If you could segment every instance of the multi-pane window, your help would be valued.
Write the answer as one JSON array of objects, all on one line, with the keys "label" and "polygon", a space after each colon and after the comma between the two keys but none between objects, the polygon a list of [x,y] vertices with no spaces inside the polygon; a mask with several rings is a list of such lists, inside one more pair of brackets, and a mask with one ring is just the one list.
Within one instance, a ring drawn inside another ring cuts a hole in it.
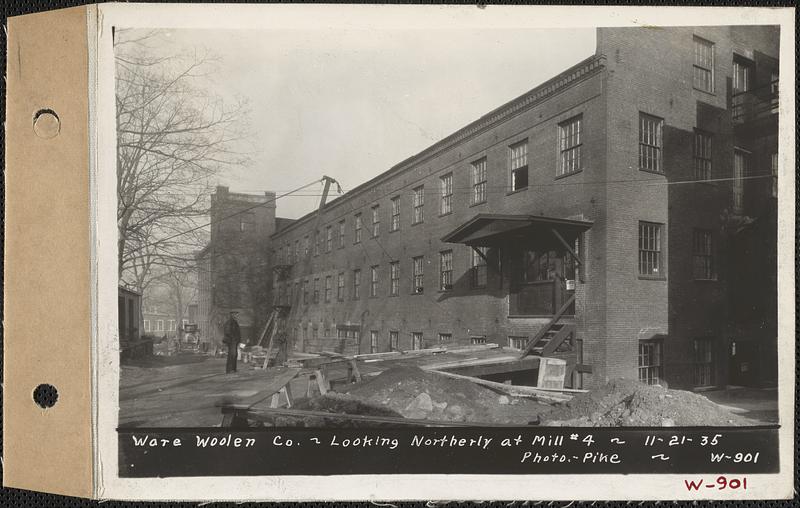
[{"label": "multi-pane window", "polygon": [[377,353],[378,351],[378,346],[379,332],[375,330],[370,331],[370,353]]},{"label": "multi-pane window", "polygon": [[474,337],[470,337],[470,344],[473,345],[482,345],[487,343],[487,338],[484,336],[472,336]]},{"label": "multi-pane window", "polygon": [[472,194],[471,198],[472,204],[478,204],[486,202],[487,180],[487,162],[485,157],[472,163],[471,179],[472,185]]},{"label": "multi-pane window", "polygon": [[362,217],[360,213],[355,215],[354,226],[354,243],[357,244],[361,242],[362,238]]},{"label": "multi-pane window", "polygon": [[330,252],[332,251],[333,241],[333,234],[332,227],[327,225],[326,230],[326,239],[325,237],[326,252]]},{"label": "multi-pane window", "polygon": [[240,216],[240,221],[239,228],[240,232],[251,231],[255,229],[255,225],[254,214],[250,213],[247,213]]},{"label": "multi-pane window", "polygon": [[337,279],[337,301],[344,301],[345,283],[345,276],[343,272],[339,272]]},{"label": "multi-pane window", "polygon": [[752,62],[740,57],[734,55],[733,66],[732,86],[734,94],[750,91],[752,87],[753,67],[754,67]]},{"label": "multi-pane window", "polygon": [[582,170],[582,116],[579,115],[559,124],[559,135],[560,163],[558,167],[558,175],[564,175]]},{"label": "multi-pane window", "polygon": [[639,120],[639,166],[641,170],[663,173],[662,153],[663,143],[662,130],[663,132],[663,119],[650,115],[644,113],[640,113]]},{"label": "multi-pane window", "polygon": [[399,261],[394,262],[390,263],[390,296],[398,296],[399,292],[400,272]]},{"label": "multi-pane window", "polygon": [[319,304],[319,278],[315,278],[314,280],[313,287],[313,303],[317,304],[318,302]]},{"label": "multi-pane window", "polygon": [[150,320],[144,320],[144,330],[145,332],[149,332],[151,331],[151,327]]},{"label": "multi-pane window", "polygon": [[306,235],[303,240],[303,244],[304,248],[303,249],[304,257],[308,256],[310,252],[310,239],[308,235]]},{"label": "multi-pane window", "polygon": [[338,238],[338,246],[340,249],[345,247],[345,239],[346,225],[345,220],[343,220],[339,222]]},{"label": "multi-pane window", "polygon": [[693,78],[693,84],[694,88],[704,91],[714,93],[714,43],[698,37],[694,37],[694,55]]},{"label": "multi-pane window", "polygon": [[481,288],[487,286],[487,266],[485,258],[488,253],[488,247],[473,247],[471,250],[471,263],[470,267],[471,275],[471,287],[476,288]]},{"label": "multi-pane window", "polygon": [[709,338],[700,338],[693,341],[694,357],[694,386],[699,387],[713,386],[714,382],[713,367],[714,362],[713,357],[713,339]]},{"label": "multi-pane window", "polygon": [[511,189],[513,191],[524,189],[528,187],[528,165],[527,160],[528,144],[527,140],[514,144],[509,147],[510,155]]},{"label": "multi-pane window", "polygon": [[307,280],[303,280],[302,283],[302,294],[303,304],[306,305],[308,304],[308,285],[309,281]]},{"label": "multi-pane window", "polygon": [[424,345],[423,333],[419,332],[412,332],[412,350],[419,350],[423,349]]},{"label": "multi-pane window", "polygon": [[423,293],[424,289],[424,257],[420,256],[421,257],[414,257],[412,260],[413,266],[413,270],[412,285],[414,293]]},{"label": "multi-pane window", "polygon": [[156,324],[157,326],[156,331],[161,332],[165,331],[164,330],[164,321],[162,320],[157,320]]},{"label": "multi-pane window", "polygon": [[771,71],[770,87],[770,112],[776,115],[779,111],[779,74],[777,70]]},{"label": "multi-pane window", "polygon": [[443,215],[448,214],[452,212],[453,180],[453,176],[452,173],[448,173],[440,178],[440,192],[441,196],[440,207],[440,214]]},{"label": "multi-pane window", "polygon": [[372,229],[371,233],[373,238],[378,237],[380,232],[380,218],[379,207],[380,206],[376,205],[371,208],[372,214]]},{"label": "multi-pane window", "polygon": [[377,265],[370,268],[370,296],[375,298],[378,294],[379,274],[379,268]]},{"label": "multi-pane window", "polygon": [[701,229],[695,229],[693,233],[693,275],[694,279],[709,280],[714,278],[713,240],[712,231]]},{"label": "multi-pane window", "polygon": [[391,199],[391,212],[390,231],[396,231],[400,229],[400,196],[396,196]]},{"label": "multi-pane window", "polygon": [[638,377],[640,382],[651,385],[660,384],[663,378],[662,365],[662,341],[639,341],[638,368]]},{"label": "multi-pane window", "polygon": [[527,343],[527,337],[521,336],[509,336],[508,338],[509,348],[520,350],[524,349]]},{"label": "multi-pane window", "polygon": [[743,212],[744,204],[744,179],[749,172],[749,153],[742,150],[735,150],[734,155],[733,180],[732,184],[733,194],[733,209],[735,213],[739,214]]},{"label": "multi-pane window", "polygon": [[694,175],[696,180],[707,180],[711,179],[712,173],[712,139],[711,134],[699,130],[695,130],[694,135]]},{"label": "multi-pane window", "polygon": [[332,287],[332,277],[330,276],[326,276],[325,279],[325,292],[324,296],[325,300],[326,303],[331,301]]},{"label": "multi-pane window", "polygon": [[439,333],[438,336],[439,342],[440,344],[447,343],[452,341],[452,334],[450,333]]},{"label": "multi-pane window", "polygon": [[663,225],[654,223],[644,222],[639,222],[639,275],[653,277],[662,277],[665,275],[662,270],[662,233]]},{"label": "multi-pane window", "polygon": [[389,331],[389,351],[399,351],[399,331]]},{"label": "multi-pane window", "polygon": [[299,262],[301,258],[300,249],[300,241],[299,239],[295,241],[294,248],[294,260],[295,262]]},{"label": "multi-pane window", "polygon": [[778,174],[779,164],[778,153],[773,153],[771,156],[771,173],[772,177],[771,194],[772,197],[777,198],[778,196]]},{"label": "multi-pane window", "polygon": [[361,273],[361,269],[357,269],[353,271],[353,299],[358,300],[360,297]]},{"label": "multi-pane window", "polygon": [[314,234],[314,256],[318,256],[320,254],[321,238],[321,234],[319,230],[316,230]]},{"label": "multi-pane window", "polygon": [[413,209],[412,224],[416,224],[424,222],[424,186],[420,186],[413,189]]},{"label": "multi-pane window", "polygon": [[440,252],[440,290],[445,291],[453,290],[453,254],[452,250],[448,250]]}]

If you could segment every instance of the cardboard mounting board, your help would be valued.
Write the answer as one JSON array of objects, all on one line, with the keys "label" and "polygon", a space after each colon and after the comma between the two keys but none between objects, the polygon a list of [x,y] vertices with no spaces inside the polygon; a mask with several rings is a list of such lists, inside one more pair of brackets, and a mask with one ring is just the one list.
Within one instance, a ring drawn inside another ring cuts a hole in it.
[{"label": "cardboard mounting board", "polygon": [[[87,35],[87,6],[9,19],[6,128],[5,277],[3,427],[3,483],[7,486],[90,498],[93,493],[93,448],[92,423],[90,247],[91,241],[89,182],[89,75]],[[60,129],[54,137],[45,140],[34,131],[33,123],[37,110],[52,109],[60,120]],[[43,410],[34,401],[31,394],[40,383],[52,384],[59,392],[55,406]]]}]

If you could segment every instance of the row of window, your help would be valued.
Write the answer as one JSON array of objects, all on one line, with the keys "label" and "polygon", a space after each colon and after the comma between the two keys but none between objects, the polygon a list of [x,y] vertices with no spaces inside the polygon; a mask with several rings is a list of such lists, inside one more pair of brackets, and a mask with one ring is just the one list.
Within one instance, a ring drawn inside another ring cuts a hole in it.
[{"label": "row of window", "polygon": [[[663,259],[662,240],[663,224],[644,222],[639,222],[639,276],[662,278],[666,275],[663,269]],[[693,274],[695,279],[714,279],[714,274],[712,232],[708,230],[696,229],[693,232]]]},{"label": "row of window", "polygon": [[[309,289],[310,279],[279,287],[279,302],[292,303],[295,297],[301,298],[302,304],[325,302],[331,302],[334,294],[334,277],[336,285],[336,300],[341,301],[345,300],[346,277],[344,272],[339,272],[336,276],[330,275],[323,278],[313,278],[313,284]],[[487,260],[488,249],[484,247],[471,249],[469,274],[471,288],[481,288],[487,285]],[[439,253],[439,281],[438,290],[449,291],[453,289],[453,250],[446,250]],[[423,294],[425,289],[425,256],[411,257],[412,270],[411,277],[412,294]],[[398,296],[400,292],[401,269],[399,261],[389,262],[389,296]],[[380,293],[381,265],[374,265],[369,268],[368,293],[370,297],[377,297]],[[351,275],[351,298],[356,300],[361,298],[362,269],[354,269]],[[324,284],[320,292],[320,282]]]},{"label": "row of window", "polygon": [[[663,267],[663,244],[662,240],[664,224],[641,221],[639,225],[639,275],[645,277],[662,278],[666,276]],[[694,229],[692,237],[692,261],[693,279],[698,280],[712,280],[716,278],[714,258],[713,237],[712,231],[705,229]]]},{"label": "row of window", "polygon": [[[638,357],[638,377],[640,382],[653,385],[660,384],[664,378],[663,365],[663,340],[643,340],[639,342]],[[714,385],[714,342],[711,337],[693,339],[693,384],[697,387],[706,387]]]},{"label": "row of window", "polygon": [[[566,175],[582,171],[582,114],[558,124],[560,160],[558,167],[558,176]],[[528,139],[509,145],[510,191],[525,190],[528,186]],[[483,157],[470,163],[470,205],[477,205],[487,202],[487,158]],[[322,251],[331,252],[335,244],[340,249],[345,247],[346,221],[341,219],[336,226],[330,225],[325,228],[324,235],[319,231],[314,232],[313,255],[319,255]],[[439,215],[447,215],[453,212],[453,173],[449,172],[439,178]],[[415,225],[425,222],[425,185],[420,185],[412,188],[411,224]],[[289,264],[310,253],[312,239],[305,235],[301,251],[300,240],[296,240],[293,249],[291,244],[286,244],[281,253]],[[389,232],[400,230],[401,205],[400,195],[390,198],[390,213]],[[368,230],[371,239],[380,236],[381,230],[380,204],[370,207]],[[362,242],[364,235],[364,218],[362,212],[354,214],[353,231],[353,244]]]},{"label": "row of window", "polygon": [[[639,169],[663,174],[663,137],[664,119],[640,112],[639,123]],[[561,140],[562,174],[569,174],[581,170],[581,115],[558,125],[562,133]],[[696,129],[694,135],[693,151],[694,157],[694,175],[697,180],[710,180],[712,176],[712,133]],[[330,252],[336,247],[342,250],[346,245],[346,221],[341,219],[336,226],[330,225],[325,228],[323,236],[317,231],[312,253],[316,256],[323,252]],[[520,190],[528,186],[527,141],[510,146],[511,154],[510,158],[512,190]],[[734,160],[733,198],[735,211],[741,211],[743,199],[743,181],[749,171],[749,155],[745,150],[736,149]],[[486,201],[486,157],[472,163],[472,204],[479,204]],[[440,215],[452,213],[453,183],[453,173],[448,173],[440,178]],[[284,248],[284,257],[288,263],[293,263],[308,255],[311,249],[310,236],[304,236],[302,247],[299,239],[292,245],[287,243]],[[418,186],[413,189],[412,206],[412,225],[424,222],[425,186]],[[390,198],[390,213],[389,232],[399,231],[401,211],[400,195]],[[381,222],[380,205],[373,205],[370,210],[369,234],[373,239],[381,235]],[[356,213],[354,217],[353,243],[357,244],[363,241],[364,225],[362,213]],[[777,154],[774,154],[772,167],[773,175],[777,176]],[[777,180],[773,179],[773,196],[777,196]]]},{"label": "row of window", "polygon": [[[176,331],[176,320],[167,320],[166,323],[167,328],[165,330],[165,320],[153,320],[151,323],[151,320],[143,320],[144,330],[146,332],[157,332],[172,331]],[[183,323],[184,327],[187,323],[188,325],[188,320],[184,319]]]},{"label": "row of window", "polygon": [[[694,46],[693,87],[699,90],[711,93],[715,93],[715,44],[711,41],[695,36],[693,40]],[[740,55],[734,54],[732,61],[733,66],[732,75],[732,87],[734,95],[749,91],[753,88],[753,81],[755,65],[753,61]],[[778,79],[777,70],[772,70],[770,87],[776,92]]]}]

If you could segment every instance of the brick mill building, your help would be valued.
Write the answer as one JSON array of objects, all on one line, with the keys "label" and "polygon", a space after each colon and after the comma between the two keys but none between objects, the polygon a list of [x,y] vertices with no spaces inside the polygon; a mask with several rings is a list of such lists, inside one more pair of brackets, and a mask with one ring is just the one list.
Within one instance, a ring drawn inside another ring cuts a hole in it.
[{"label": "brick mill building", "polygon": [[505,347],[568,360],[571,386],[589,387],[619,376],[690,389],[729,384],[768,384],[776,381],[777,332],[776,289],[778,28],[741,26],[737,27],[598,28],[597,53],[311,213],[276,230],[266,241],[272,270],[261,270],[276,302],[286,307],[288,336],[298,351],[316,351],[338,343],[360,353],[426,348],[444,344],[497,343]]}]

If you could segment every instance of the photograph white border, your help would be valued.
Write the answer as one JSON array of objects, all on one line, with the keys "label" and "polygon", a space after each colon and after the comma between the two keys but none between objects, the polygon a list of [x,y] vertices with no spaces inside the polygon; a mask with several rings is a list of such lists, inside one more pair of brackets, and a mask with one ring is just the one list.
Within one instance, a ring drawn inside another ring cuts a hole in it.
[{"label": "photograph white border", "polygon": [[[788,498],[793,495],[794,400],[795,346],[794,326],[795,138],[795,43],[794,8],[690,7],[492,6],[308,5],[204,5],[104,4],[90,8],[89,33],[98,35],[90,46],[90,104],[91,202],[94,222],[93,237],[94,378],[95,494],[101,498],[141,500],[365,500],[382,501],[423,500],[636,500],[717,499],[743,500]],[[748,490],[688,493],[682,484],[687,475],[405,475],[284,476],[119,479],[117,438],[119,363],[117,315],[117,248],[116,201],[113,27],[138,28],[166,28],[249,29],[339,27],[352,29],[365,28],[543,28],[676,25],[746,25],[753,24],[780,24],[780,122],[778,288],[779,347],[780,474],[748,475]]]}]

